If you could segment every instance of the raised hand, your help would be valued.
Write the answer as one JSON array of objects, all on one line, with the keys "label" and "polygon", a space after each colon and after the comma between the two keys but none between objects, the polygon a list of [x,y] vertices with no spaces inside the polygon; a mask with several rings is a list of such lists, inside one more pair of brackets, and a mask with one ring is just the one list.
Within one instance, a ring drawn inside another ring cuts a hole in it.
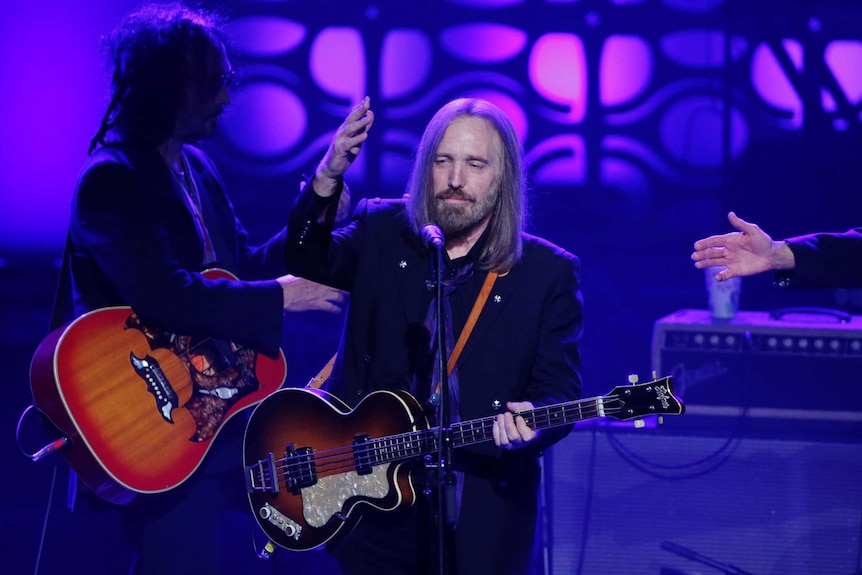
[{"label": "raised hand", "polygon": [[374,115],[370,108],[370,98],[366,96],[352,110],[337,130],[326,153],[316,169],[313,184],[315,193],[323,197],[328,197],[333,194],[339,181],[360,152],[362,144],[367,138],[374,119]]}]

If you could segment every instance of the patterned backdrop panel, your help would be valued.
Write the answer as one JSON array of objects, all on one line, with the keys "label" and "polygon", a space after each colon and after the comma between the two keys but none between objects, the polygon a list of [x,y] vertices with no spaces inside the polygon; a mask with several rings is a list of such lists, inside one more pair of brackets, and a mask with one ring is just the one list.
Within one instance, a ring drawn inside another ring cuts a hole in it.
[{"label": "patterned backdrop panel", "polygon": [[[749,2],[725,0],[456,0],[429,2],[386,0],[371,3],[247,2],[235,5],[231,14],[235,61],[240,73],[232,108],[211,147],[242,210],[258,219],[256,229],[279,229],[286,213],[273,208],[273,197],[293,196],[300,175],[313,169],[349,108],[366,94],[371,97],[376,120],[370,138],[348,177],[354,197],[400,197],[407,180],[413,153],[427,121],[442,104],[456,97],[477,96],[493,101],[509,114],[524,145],[533,193],[531,229],[579,255],[585,266],[584,294],[596,318],[589,331],[599,365],[616,363],[603,346],[608,343],[637,366],[645,365],[652,321],[678,308],[704,306],[702,275],[695,272],[688,258],[694,239],[727,230],[726,211],[733,209],[781,237],[822,228],[847,228],[862,210],[862,195],[847,193],[862,184],[862,163],[858,162],[862,78],[862,10],[851,2]],[[784,303],[767,282],[751,281],[743,291],[742,308],[765,309]],[[816,294],[816,303],[835,304],[831,294]]]},{"label": "patterned backdrop panel", "polygon": [[360,5],[295,2],[250,2],[234,7],[232,31],[242,67],[234,111],[226,120],[222,143],[224,158],[234,170],[279,175],[306,169],[322,154],[332,131],[352,104],[370,94],[377,117],[373,138],[350,177],[396,195],[406,180],[410,157],[427,120],[440,105],[457,96],[480,96],[495,102],[510,115],[523,141],[535,186],[578,188],[612,187],[632,196],[649,193],[658,185],[668,183],[709,190],[722,185],[728,166],[745,154],[751,139],[767,140],[805,129],[806,121],[826,122],[833,131],[858,130],[862,87],[862,41],[846,35],[845,10],[805,7],[775,12],[743,2],[665,0],[655,1],[454,0],[430,3],[391,0]]}]

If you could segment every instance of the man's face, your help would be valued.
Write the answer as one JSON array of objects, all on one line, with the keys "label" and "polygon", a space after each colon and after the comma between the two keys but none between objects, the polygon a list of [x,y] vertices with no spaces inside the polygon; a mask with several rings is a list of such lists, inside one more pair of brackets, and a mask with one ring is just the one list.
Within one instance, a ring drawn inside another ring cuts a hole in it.
[{"label": "man's face", "polygon": [[434,200],[432,215],[448,240],[464,236],[476,231],[481,232],[489,221],[497,201],[501,176],[502,143],[498,134],[491,124],[481,118],[465,115],[456,117],[447,128],[437,150],[433,171]]},{"label": "man's face", "polygon": [[233,71],[223,45],[219,42],[209,57],[202,79],[198,80],[189,79],[187,82],[185,103],[178,115],[176,128],[173,137],[184,142],[192,142],[211,137],[216,129],[218,119],[227,104],[231,103],[228,87],[233,77]]}]

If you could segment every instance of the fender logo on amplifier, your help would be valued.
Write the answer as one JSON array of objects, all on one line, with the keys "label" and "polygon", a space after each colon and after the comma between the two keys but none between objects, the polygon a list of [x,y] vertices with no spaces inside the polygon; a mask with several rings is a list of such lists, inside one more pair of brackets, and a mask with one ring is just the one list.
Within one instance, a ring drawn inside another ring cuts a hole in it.
[{"label": "fender logo on amplifier", "polygon": [[678,422],[678,427],[693,423],[698,415],[760,420],[749,425],[749,429],[757,427],[769,433],[780,427],[809,426],[795,430],[805,434],[815,422],[828,433],[842,439],[862,438],[862,390],[858,386],[862,367],[862,316],[851,316],[849,321],[841,323],[830,317],[800,320],[786,317],[774,318],[767,312],[740,312],[730,321],[714,321],[707,310],[684,309],[662,318],[654,324],[652,348],[652,369],[659,376],[673,376],[677,393],[685,401],[690,422]]}]

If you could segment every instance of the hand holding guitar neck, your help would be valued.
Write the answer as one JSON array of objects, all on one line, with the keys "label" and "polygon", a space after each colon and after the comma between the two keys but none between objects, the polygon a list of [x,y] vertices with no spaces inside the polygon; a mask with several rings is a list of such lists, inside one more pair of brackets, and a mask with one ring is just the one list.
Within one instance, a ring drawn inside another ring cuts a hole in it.
[{"label": "hand holding guitar neck", "polygon": [[[306,388],[286,388],[271,394],[255,408],[247,425],[244,442],[245,477],[249,500],[257,522],[273,542],[290,550],[303,551],[321,546],[341,532],[349,531],[368,505],[387,512],[413,504],[417,493],[409,478],[410,463],[439,450],[439,429],[431,428],[419,402],[409,393],[402,391],[376,391],[367,396],[352,411],[344,402],[323,390]],[[646,383],[616,387],[609,395],[535,408],[519,414],[533,430],[540,430],[597,418],[631,420],[650,415],[680,415],[685,407],[673,393],[671,377]],[[458,422],[450,426],[453,449],[493,440],[496,414],[484,418]]]}]

